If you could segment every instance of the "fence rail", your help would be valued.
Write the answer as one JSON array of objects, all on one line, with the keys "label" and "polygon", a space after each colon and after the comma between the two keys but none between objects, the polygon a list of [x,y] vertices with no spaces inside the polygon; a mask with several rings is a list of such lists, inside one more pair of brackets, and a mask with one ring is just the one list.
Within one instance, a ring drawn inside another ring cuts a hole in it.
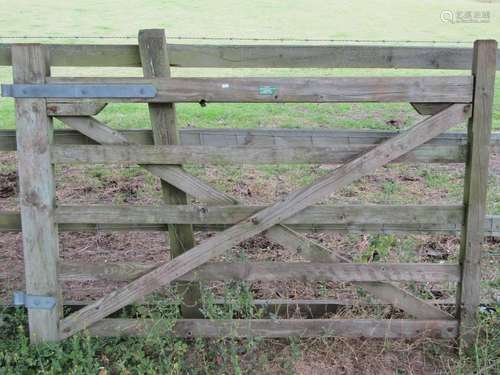
[{"label": "fence rail", "polygon": [[[459,235],[462,229],[462,222],[451,220],[447,222],[441,222],[413,223],[410,219],[396,223],[354,221],[346,222],[332,218],[328,218],[321,222],[309,223],[305,222],[298,224],[287,224],[292,230],[299,232],[326,232],[343,233],[406,234],[444,234]],[[164,231],[166,222],[156,223],[129,223],[125,224],[111,223],[71,223],[58,223],[59,230],[65,232],[95,232],[118,231]],[[9,211],[0,211],[0,232],[21,232],[21,220],[19,212]],[[485,217],[484,236],[500,237],[500,215],[489,215]],[[198,231],[220,231],[229,228],[232,224],[222,224],[201,222],[193,224],[193,228]],[[392,212],[396,212],[400,207],[388,207]],[[434,212],[439,216],[439,209]]]},{"label": "fence rail", "polygon": [[[399,133],[392,131],[356,131],[340,129],[324,130],[282,129],[233,129],[229,128],[219,129],[186,128],[179,130],[180,144],[188,146],[209,146],[220,147],[235,146],[262,147],[275,146],[309,147],[314,155],[323,147],[334,147],[340,144],[343,149],[342,153],[338,152],[331,155],[319,155],[332,163],[343,162],[365,150],[392,137]],[[430,163],[460,163],[465,161],[467,138],[466,133],[446,133],[437,137],[402,157],[400,161]],[[75,130],[69,129],[56,129],[54,133],[54,144],[59,145],[86,145],[99,143]],[[154,144],[152,130],[139,129],[137,130],[119,130],[132,144],[149,146]],[[15,130],[0,130],[0,151],[16,151],[16,141]],[[492,133],[489,152],[500,154],[500,133]]]},{"label": "fence rail", "polygon": [[[200,67],[211,68],[376,68],[399,69],[440,69],[471,70],[473,53],[472,48],[428,47],[374,46],[290,46],[268,45],[202,45],[168,44],[167,48],[171,67],[194,68]],[[142,67],[138,45],[120,45],[48,44],[51,66],[98,67]],[[11,66],[11,44],[0,44],[0,65]],[[497,51],[497,69],[500,70],[500,51]]]},{"label": "fence rail", "polygon": [[252,337],[256,336],[261,337],[285,338],[290,337],[359,337],[393,339],[398,338],[413,338],[423,336],[441,338],[455,338],[458,333],[458,325],[456,321],[438,320],[423,321],[419,320],[404,320],[336,319],[330,320],[320,319],[298,320],[289,319],[283,320],[268,319],[264,320],[216,320],[194,319],[178,320],[173,328],[169,326],[167,321],[127,319],[104,319],[89,329],[89,334],[97,336],[145,336],[154,329],[158,332],[163,332],[186,338],[199,337]]}]

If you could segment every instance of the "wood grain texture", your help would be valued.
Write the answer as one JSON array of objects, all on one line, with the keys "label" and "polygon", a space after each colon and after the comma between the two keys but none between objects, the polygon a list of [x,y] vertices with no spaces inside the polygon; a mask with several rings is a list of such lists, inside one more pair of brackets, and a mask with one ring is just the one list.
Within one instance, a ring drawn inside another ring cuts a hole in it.
[{"label": "wood grain texture", "polygon": [[[431,47],[377,46],[343,45],[327,46],[293,45],[206,45],[168,44],[171,66],[180,67],[245,68],[382,68],[411,69],[455,69],[462,70],[471,68],[472,56],[472,48]],[[86,66],[141,67],[138,45],[126,45],[48,44],[52,66]],[[11,65],[10,44],[0,44],[0,65]]]},{"label": "wood grain texture", "polygon": [[[86,206],[72,205],[59,205],[55,211],[56,222],[60,224],[83,224],[88,223],[111,224],[185,224],[189,223],[198,224],[222,224],[233,225],[268,207],[269,206],[245,206],[241,205],[221,206],[164,205],[149,206],[129,205],[90,205]],[[463,221],[463,207],[459,205],[320,205],[314,205],[306,208],[300,212],[282,222],[286,225],[303,224],[346,224],[350,225],[363,224],[438,224],[443,223],[460,225]]]},{"label": "wood grain texture", "polygon": [[[54,163],[65,163],[70,164],[87,163],[110,164],[124,163],[133,164],[163,164],[167,165],[182,164],[209,164],[216,165],[247,164],[251,165],[260,164],[340,164],[348,161],[375,147],[375,145],[344,145],[322,146],[298,146],[292,145],[284,146],[248,146],[244,145],[232,146],[193,146],[179,145],[157,146],[132,146],[118,145],[105,147],[92,145],[62,145],[54,147],[52,155]],[[465,148],[459,147],[445,147],[427,146],[394,161],[398,162],[419,162],[423,161],[442,162],[464,161],[465,157]]]},{"label": "wood grain texture", "polygon": [[[319,281],[358,282],[386,281],[395,282],[408,281],[431,282],[458,282],[460,275],[460,269],[458,265],[448,264],[390,264],[384,263],[372,264],[339,263],[325,262],[297,263],[275,262],[253,262],[237,263],[216,262],[205,264],[184,275],[180,276],[177,280],[192,281],[227,281],[234,280],[255,282],[256,281],[286,281],[293,280],[306,283]],[[60,262],[60,279],[67,281],[111,280],[118,281],[132,281],[162,265],[142,264],[131,262],[108,264],[93,264]]]},{"label": "wood grain texture", "polygon": [[225,78],[167,78],[145,79],[129,77],[111,78],[93,77],[54,77],[49,81],[54,84],[99,84],[110,85],[118,83],[127,84],[151,84],[157,89],[156,96],[149,98],[140,97],[134,98],[106,98],[105,101],[116,102],[180,103],[184,102],[207,103],[215,102],[230,103],[290,103],[297,102],[320,103],[369,102],[397,102],[432,103],[436,102],[469,103],[472,99],[472,78],[468,76],[429,76],[425,77],[355,77],[265,78],[246,77],[242,78],[229,77]]},{"label": "wood grain texture", "polygon": [[[51,310],[28,309],[29,333],[32,344],[59,340],[59,319],[62,312],[62,299],[57,278],[57,262],[59,254],[57,226],[54,219],[55,193],[54,171],[50,156],[50,150],[52,139],[52,120],[46,114],[46,103],[44,99],[17,99],[15,102],[16,112],[17,142],[17,155],[20,197],[20,209],[23,229],[22,233],[26,286],[26,294],[53,296],[58,300],[56,304]],[[13,72],[14,83],[45,83],[45,77],[51,74],[47,49],[40,45],[19,45],[12,48]]]},{"label": "wood grain texture", "polygon": [[[297,232],[308,232],[357,233],[388,234],[442,234],[455,235],[461,233],[462,223],[441,223],[419,224],[406,223],[394,224],[371,224],[349,223],[329,223],[307,224],[287,224],[287,226]],[[90,223],[74,224],[59,224],[59,231],[95,232],[128,231],[164,231],[164,224],[94,224]],[[21,232],[21,222],[19,212],[13,211],[0,211],[0,232]],[[489,215],[485,217],[484,232],[485,236],[500,237],[500,215]],[[218,231],[226,229],[231,225],[211,224],[195,224],[194,229],[198,231]],[[441,213],[436,212],[437,216]],[[296,217],[300,217],[299,213]]]},{"label": "wood grain texture", "polygon": [[357,158],[339,167],[333,172],[309,186],[292,193],[287,198],[260,212],[217,235],[206,240],[192,249],[167,263],[90,305],[66,317],[61,323],[61,337],[67,337],[89,326],[130,303],[204,264],[213,257],[223,254],[230,247],[271,227],[290,217],[304,209],[377,168],[402,155],[469,117],[469,105],[456,104],[414,126],[410,130],[387,141]]},{"label": "wood grain texture", "polygon": [[[165,33],[163,29],[150,29],[148,30],[140,30],[138,35],[139,47],[144,78],[170,78],[170,68]],[[179,140],[176,121],[175,103],[149,103],[148,107],[153,133],[154,145],[179,145]],[[170,245],[170,254],[173,259],[196,245],[191,222],[183,224],[169,224],[166,239]],[[198,306],[201,297],[200,286],[195,283],[177,283],[178,293],[183,296],[183,303],[181,307],[182,317],[187,318],[203,318]],[[187,205],[187,193],[162,179],[161,186],[164,204]],[[181,163],[176,163],[180,169]]]},{"label": "wood grain texture", "polygon": [[198,319],[178,320],[173,327],[168,323],[160,320],[128,319],[104,319],[89,328],[89,334],[97,336],[144,336],[153,330],[157,333],[162,332],[166,335],[173,335],[186,338],[197,337],[270,337],[277,338],[300,337],[353,337],[394,339],[423,337],[442,338],[453,338],[457,337],[458,325],[456,321],[422,320],[380,320],[358,319],[321,319],[295,320],[291,319],[281,320],[272,319],[250,320],[214,320]]},{"label": "wood grain texture", "polygon": [[[195,146],[203,145],[220,147],[241,145],[262,147],[273,146],[328,147],[336,145],[343,145],[346,149],[346,153],[352,153],[351,144],[355,148],[362,146],[368,147],[382,142],[399,133],[392,131],[368,130],[356,130],[334,129],[330,130],[312,129],[274,129],[270,128],[244,129],[235,129],[227,128],[219,129],[185,128],[179,130],[180,143],[184,145]],[[465,161],[467,138],[466,133],[446,133],[439,136],[401,157],[398,161],[432,163],[456,163]],[[98,142],[77,131],[70,129],[55,129],[54,134],[54,143],[65,145],[97,144]],[[128,143],[142,145],[153,145],[153,137],[151,129],[120,129],[120,133],[124,136]],[[0,130],[0,151],[16,151],[15,130]],[[500,153],[500,133],[492,133],[490,144],[490,152]],[[75,116],[70,121],[75,122]],[[98,121],[94,119],[90,121]]]},{"label": "wood grain texture", "polygon": [[465,217],[460,249],[459,260],[462,266],[462,279],[457,292],[458,317],[460,322],[460,328],[461,344],[467,347],[474,345],[477,336],[478,324],[477,320],[480,295],[480,286],[481,274],[480,263],[484,220],[486,213],[486,203],[488,180],[489,148],[492,120],[492,112],[496,66],[496,55],[497,43],[493,40],[481,40],[475,42],[472,72],[475,78],[473,113],[468,125],[469,147],[465,173],[464,192]]}]

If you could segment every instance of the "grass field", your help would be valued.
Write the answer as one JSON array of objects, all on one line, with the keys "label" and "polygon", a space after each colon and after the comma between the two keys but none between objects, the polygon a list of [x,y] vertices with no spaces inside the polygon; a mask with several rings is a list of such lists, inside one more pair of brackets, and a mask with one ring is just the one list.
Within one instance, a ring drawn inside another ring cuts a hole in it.
[{"label": "grass field", "polygon": [[[472,1],[385,0],[373,1],[182,1],[148,0],[108,1],[2,0],[0,15],[0,43],[29,41],[59,43],[137,43],[134,39],[103,40],[97,36],[135,36],[140,28],[165,28],[168,36],[176,36],[423,41],[467,42],[458,46],[471,47],[474,39],[494,38],[500,41],[500,0]],[[499,295],[498,263],[500,252],[499,239],[489,239],[485,245],[481,297],[489,305],[482,317],[484,330],[473,351],[459,358],[450,342],[435,340],[352,340],[319,338],[315,340],[178,340],[164,333],[153,333],[145,338],[93,339],[82,334],[58,344],[29,347],[26,335],[26,316],[22,311],[0,310],[0,374],[143,374],[147,373],[192,374],[268,373],[273,374],[493,374],[500,372]],[[204,108],[194,104],[177,105],[179,127],[239,127],[388,129],[395,130],[408,127],[420,118],[408,104],[210,104]],[[333,195],[330,202],[409,203],[443,203],[462,202],[463,167],[455,165],[391,165]],[[160,201],[159,182],[136,167],[110,169],[99,166],[80,168],[60,166],[57,170],[58,201],[66,203],[152,204]],[[330,171],[333,166],[291,165],[223,168],[189,166],[189,171],[249,204],[268,203]],[[328,246],[345,252],[356,261],[457,261],[458,238],[451,236],[337,235],[313,234],[313,238]],[[344,285],[328,283],[308,285],[298,282],[285,285],[267,283],[212,285],[204,291],[204,313],[208,318],[259,317],[261,313],[250,305],[251,298],[365,298],[357,289]],[[61,236],[62,257],[69,260],[118,261],[164,260],[168,257],[161,234],[98,233],[88,234],[69,233]],[[465,71],[452,72],[413,70],[297,69],[173,69],[174,76],[319,76],[469,74]],[[117,129],[150,127],[147,106],[111,104],[98,117]],[[233,249],[227,257],[264,260],[295,260],[288,252],[258,237]],[[4,152],[0,157],[0,191],[14,191],[0,197],[0,209],[15,210],[18,204],[15,194],[15,156]],[[20,235],[0,233],[0,272],[12,269],[22,271]],[[441,20],[441,11],[489,11],[490,23],[448,23]],[[156,297],[150,308],[134,307],[133,313],[139,317],[161,317],[174,322],[179,312]],[[452,298],[453,286],[416,283],[404,285],[423,298]],[[488,202],[488,213],[500,214],[500,162],[492,163]],[[54,75],[141,75],[140,69],[57,69],[52,70]],[[116,286],[87,284],[66,285],[68,296],[74,299],[96,297]],[[360,308],[341,313],[348,316],[385,318],[401,314],[384,308]],[[12,100],[0,98],[0,129],[13,129],[15,125]],[[500,79],[496,80],[493,129],[500,132]],[[92,39],[1,39],[7,36],[96,36]],[[5,297],[15,288],[22,288],[22,280],[18,278],[1,285],[1,295]],[[0,67],[0,82],[11,82],[11,68]],[[223,298],[233,306],[227,311],[215,305],[214,297]],[[181,41],[173,39],[171,43],[232,43],[228,41]]]}]

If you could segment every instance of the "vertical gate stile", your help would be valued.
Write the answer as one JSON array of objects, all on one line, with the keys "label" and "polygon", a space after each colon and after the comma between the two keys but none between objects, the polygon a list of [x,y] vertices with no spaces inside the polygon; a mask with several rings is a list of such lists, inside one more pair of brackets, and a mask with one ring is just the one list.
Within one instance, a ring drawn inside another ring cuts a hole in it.
[{"label": "vertical gate stile", "polygon": [[[50,154],[53,132],[52,120],[46,113],[46,98],[33,98],[25,99],[19,98],[15,100],[16,112],[17,154],[20,189],[20,202],[22,227],[23,250],[25,270],[26,294],[50,297],[57,299],[55,305],[48,309],[28,308],[30,338],[33,343],[59,340],[59,321],[62,314],[61,294],[57,276],[57,262],[59,254],[58,243],[58,231],[54,216],[55,206],[55,189],[54,172]],[[13,83],[43,84],[50,73],[48,47],[31,43],[30,45],[12,45]]]},{"label": "vertical gate stile", "polygon": [[[138,37],[140,54],[143,73],[146,78],[167,78],[171,76],[165,33],[164,29],[147,29],[139,31]],[[158,145],[179,144],[178,132],[176,125],[175,103],[151,103],[148,104],[153,133],[154,143]],[[168,239],[170,243],[170,253],[172,258],[176,257],[195,246],[195,241],[192,224],[168,224]],[[202,318],[198,305],[200,298],[200,287],[198,283],[176,282],[178,292],[182,297],[181,311],[184,318]],[[161,180],[162,193],[165,204],[183,205],[187,204],[187,196],[185,192],[166,182]]]},{"label": "vertical gate stile", "polygon": [[497,43],[493,40],[477,40],[474,44],[472,71],[474,78],[473,114],[468,123],[468,151],[466,161],[464,188],[464,226],[462,232],[459,259],[462,271],[462,276],[457,288],[457,317],[460,321],[460,338],[462,347],[471,347],[474,343],[477,334],[478,322],[478,310],[480,299],[480,286],[481,274],[480,269],[481,249],[484,231],[484,223],[486,215],[486,204],[491,130],[492,124],[492,112],[496,66],[496,57]]}]

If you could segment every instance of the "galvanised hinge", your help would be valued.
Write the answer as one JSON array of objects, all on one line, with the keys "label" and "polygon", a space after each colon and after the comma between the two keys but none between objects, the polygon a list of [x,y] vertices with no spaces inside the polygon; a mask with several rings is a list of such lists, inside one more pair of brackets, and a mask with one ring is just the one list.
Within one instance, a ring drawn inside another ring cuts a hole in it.
[{"label": "galvanised hinge", "polygon": [[50,310],[56,305],[57,301],[55,297],[48,296],[34,295],[30,295],[20,291],[15,291],[13,297],[13,302],[14,306],[24,306],[29,309],[33,309]]},{"label": "galvanised hinge", "polygon": [[27,98],[124,98],[152,98],[156,96],[156,88],[150,84],[1,84],[1,90],[2,96],[6,97]]}]

